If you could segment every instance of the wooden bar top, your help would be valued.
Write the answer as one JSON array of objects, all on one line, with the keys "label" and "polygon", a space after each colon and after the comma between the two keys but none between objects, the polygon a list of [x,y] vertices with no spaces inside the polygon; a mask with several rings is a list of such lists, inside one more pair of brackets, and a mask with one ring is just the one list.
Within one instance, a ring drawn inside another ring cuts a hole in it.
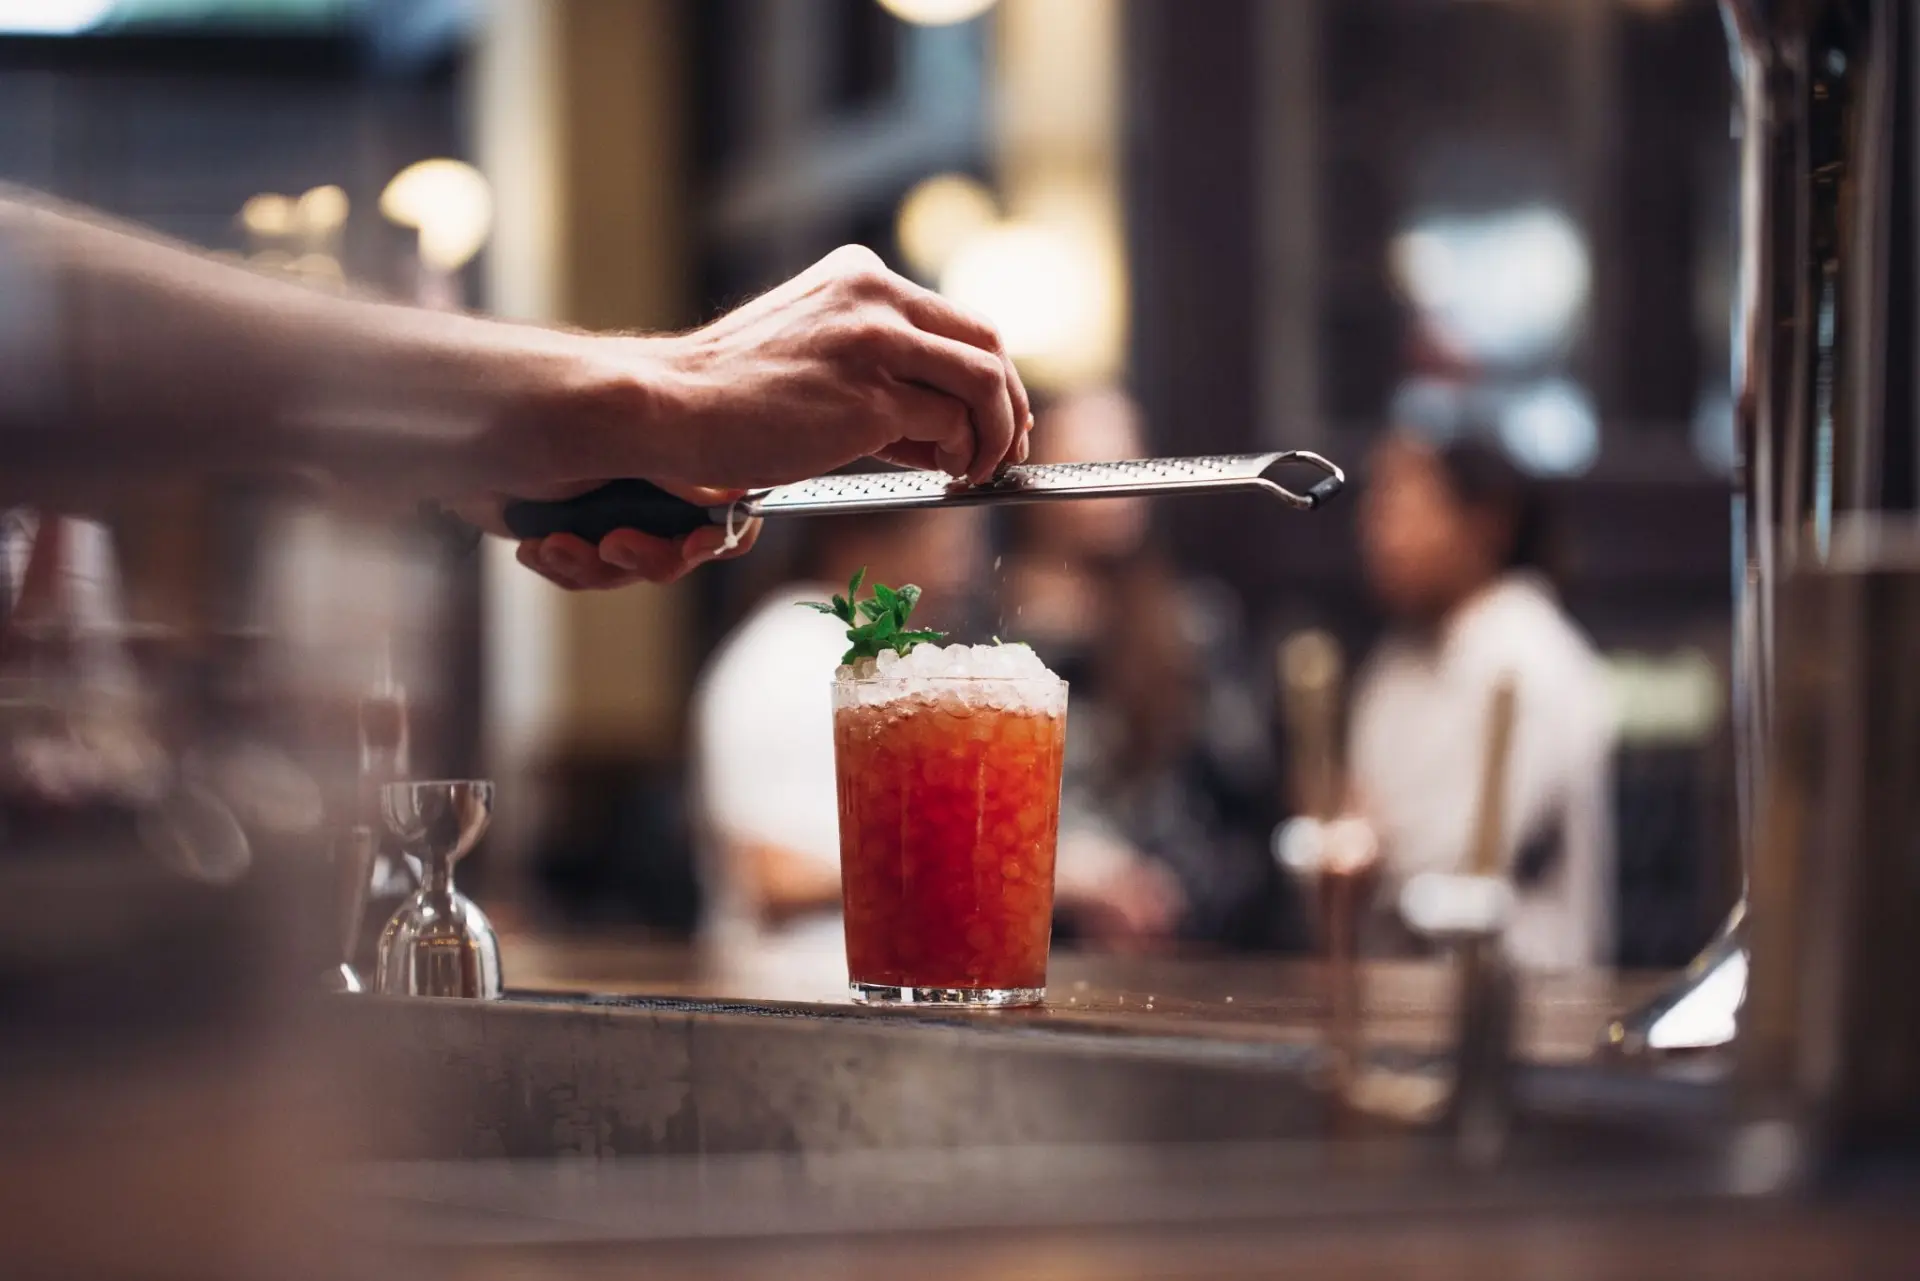
[{"label": "wooden bar top", "polygon": [[[1123,956],[1057,952],[1050,965],[1047,1003],[1037,1009],[964,1013],[948,1007],[884,1008],[857,1006],[848,994],[843,961],[832,955],[740,957],[715,965],[695,949],[523,933],[501,940],[508,991],[553,996],[572,994],[675,998],[703,1002],[794,1006],[891,1018],[952,1020],[964,1017],[991,1023],[1084,1032],[1248,1042],[1306,1039],[1320,1035],[1328,988],[1322,963],[1301,957]],[[1608,1019],[1653,992],[1663,975],[1585,971],[1530,978],[1523,983],[1523,1054],[1535,1062],[1573,1063],[1590,1057]],[[1446,1045],[1455,979],[1447,961],[1369,961],[1361,966],[1363,1034],[1370,1046],[1428,1052]]]},{"label": "wooden bar top", "polygon": [[[996,1277],[1083,1279],[1292,1277],[1468,1279],[1537,1277],[1584,1281],[1778,1281],[1806,1277],[1920,1277],[1920,1222],[1912,1178],[1870,1195],[1816,1200],[1746,1194],[1713,1154],[1702,1163],[1618,1157],[1570,1133],[1562,1167],[1532,1159],[1483,1178],[1423,1163],[1418,1145],[1340,1144],[1323,1135],[1237,1141],[1238,1131],[1193,1146],[1126,1143],[917,1151],[911,1148],[767,1151],[591,1161],[402,1163],[368,1187],[420,1222],[411,1229],[440,1274],[462,1281],[588,1281],[616,1277],[914,1278],[919,1281]],[[548,1002],[634,1003],[654,1019],[716,1013],[713,1032],[760,1012],[933,1026],[1060,1033],[1092,1061],[1106,1062],[1094,1037],[1124,1037],[1130,1046],[1309,1043],[1322,1035],[1327,983],[1317,962],[1291,958],[1055,955],[1046,1006],[1024,1011],[886,1010],[853,1005],[838,956],[716,966],[689,949],[522,933],[502,940],[509,991]],[[1577,1064],[1590,1058],[1608,1017],[1649,993],[1661,976],[1588,973],[1536,978],[1523,984],[1523,1051],[1536,1062]],[[1446,962],[1374,962],[1363,965],[1364,1033],[1371,1046],[1427,1052],[1447,1044],[1453,979]],[[705,1071],[725,1071],[718,1042],[698,1043]],[[621,1058],[620,1071],[647,1076],[649,1065]],[[820,1053],[821,1037],[806,1035],[799,1051]]]},{"label": "wooden bar top", "polygon": [[1227,1230],[1071,1232],[974,1232],[845,1240],[796,1239],[678,1247],[542,1249],[469,1255],[446,1273],[457,1281],[607,1281],[641,1275],[660,1281],[705,1281],[709,1278],[859,1281],[973,1281],[992,1277],[1056,1281],[1239,1281],[1256,1278],[1319,1279],[1330,1281],[1746,1281],[1906,1281],[1920,1273],[1920,1220],[1904,1209],[1767,1205],[1625,1213],[1567,1213],[1522,1217],[1471,1216],[1306,1224]]}]

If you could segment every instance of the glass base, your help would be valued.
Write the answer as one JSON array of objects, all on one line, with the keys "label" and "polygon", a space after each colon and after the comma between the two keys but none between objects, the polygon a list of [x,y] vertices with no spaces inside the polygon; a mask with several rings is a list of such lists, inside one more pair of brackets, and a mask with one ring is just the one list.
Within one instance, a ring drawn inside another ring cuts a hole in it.
[{"label": "glass base", "polygon": [[1744,901],[1736,906],[1724,926],[1682,975],[1648,1003],[1609,1024],[1601,1037],[1602,1051],[1628,1058],[1645,1058],[1719,1049],[1735,1040],[1739,1013],[1744,1003],[1748,973]]},{"label": "glass base", "polygon": [[916,987],[854,982],[849,985],[853,999],[862,1003],[880,1005],[935,1005],[978,1008],[1000,1008],[1039,1005],[1045,1000],[1044,987],[1022,988],[980,988]]}]

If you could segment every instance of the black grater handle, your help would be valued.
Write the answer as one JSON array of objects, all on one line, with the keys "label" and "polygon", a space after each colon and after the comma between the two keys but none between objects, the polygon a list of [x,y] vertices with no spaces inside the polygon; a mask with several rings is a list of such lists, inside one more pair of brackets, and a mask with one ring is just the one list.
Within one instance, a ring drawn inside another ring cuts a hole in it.
[{"label": "black grater handle", "polygon": [[535,539],[566,532],[596,544],[615,530],[630,529],[662,539],[675,539],[717,523],[724,523],[726,507],[711,509],[684,500],[643,479],[621,479],[569,499],[550,501],[516,500],[505,505],[502,520],[516,539]]}]

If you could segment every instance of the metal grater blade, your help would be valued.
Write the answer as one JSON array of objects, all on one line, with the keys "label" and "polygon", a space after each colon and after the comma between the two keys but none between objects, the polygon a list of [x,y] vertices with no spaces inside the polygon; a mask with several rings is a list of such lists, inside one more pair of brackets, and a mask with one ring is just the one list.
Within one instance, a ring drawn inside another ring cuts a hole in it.
[{"label": "metal grater blade", "polygon": [[[739,506],[749,516],[844,514],[912,508],[1103,498],[1236,489],[1262,489],[1301,509],[1313,509],[1337,493],[1344,480],[1341,470],[1320,456],[1302,450],[1276,453],[1013,466],[989,483],[973,487],[939,472],[907,470],[823,477],[753,495]],[[1268,474],[1289,463],[1311,467],[1322,475],[1304,494],[1284,487]]]}]

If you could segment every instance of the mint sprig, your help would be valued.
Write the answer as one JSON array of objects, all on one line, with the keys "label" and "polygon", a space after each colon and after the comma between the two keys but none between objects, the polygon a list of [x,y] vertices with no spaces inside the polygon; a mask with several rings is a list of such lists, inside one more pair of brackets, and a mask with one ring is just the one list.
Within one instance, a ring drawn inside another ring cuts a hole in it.
[{"label": "mint sprig", "polygon": [[846,636],[851,646],[841,658],[842,665],[850,665],[864,658],[874,658],[888,649],[903,656],[919,643],[941,641],[946,633],[930,630],[910,630],[906,624],[922,593],[917,585],[907,584],[896,590],[878,582],[872,584],[872,594],[865,600],[856,600],[866,573],[864,566],[850,580],[846,597],[834,595],[830,603],[800,602],[804,606],[838,619],[847,624]]}]

